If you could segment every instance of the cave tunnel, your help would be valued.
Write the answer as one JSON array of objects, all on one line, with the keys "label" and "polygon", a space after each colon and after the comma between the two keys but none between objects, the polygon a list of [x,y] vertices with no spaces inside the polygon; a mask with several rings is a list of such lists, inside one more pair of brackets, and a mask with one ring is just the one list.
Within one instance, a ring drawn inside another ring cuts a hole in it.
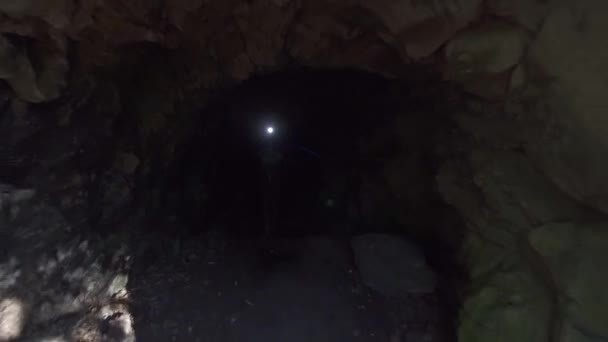
[{"label": "cave tunnel", "polygon": [[564,1],[352,1],[348,0],[156,1],[22,1],[0,1],[0,342],[130,342],[134,341],[289,342],[488,342],[595,342],[608,340],[608,278],[605,271],[608,254],[607,101],[605,43],[607,2],[602,0]]},{"label": "cave tunnel", "polygon": [[[211,233],[221,241],[230,257],[213,255],[231,260],[233,267],[245,267],[239,257],[259,261],[241,272],[281,277],[281,269],[293,267],[297,275],[303,265],[313,268],[301,274],[304,286],[319,287],[316,277],[323,279],[334,272],[315,262],[332,263],[343,271],[356,266],[356,259],[365,257],[365,248],[388,248],[383,260],[361,260],[365,268],[376,268],[373,264],[403,258],[402,262],[431,264],[419,270],[422,288],[413,287],[408,302],[398,290],[382,301],[397,295],[399,305],[389,305],[370,315],[376,323],[357,322],[381,331],[362,332],[357,324],[351,328],[351,336],[338,337],[331,327],[317,327],[333,338],[386,339],[391,334],[400,334],[392,324],[376,326],[378,321],[388,322],[406,306],[429,306],[422,309],[419,324],[429,324],[429,331],[421,332],[435,339],[453,340],[453,319],[458,307],[457,289],[466,274],[453,259],[464,227],[458,216],[439,196],[435,184],[439,158],[435,150],[436,140],[454,127],[430,96],[424,97],[412,90],[412,82],[388,79],[378,74],[350,69],[316,69],[295,67],[288,70],[257,75],[240,84],[217,92],[200,111],[200,130],[182,145],[183,153],[168,168],[169,179],[164,192],[167,205],[177,207],[174,224],[159,225],[159,234],[169,241],[200,240],[203,246]],[[294,338],[295,331],[280,332],[280,325],[296,324],[292,322],[275,323],[270,321],[266,324],[278,325],[276,335],[248,330],[252,340]],[[397,186],[385,179],[386,165],[392,163],[412,177]],[[164,250],[151,248],[141,259],[147,268],[151,260],[160,260]],[[390,282],[394,272],[408,272],[406,267],[401,270],[385,269],[379,276]],[[440,89],[445,86],[432,75],[427,75],[427,86]],[[430,273],[442,281],[437,285],[423,285]],[[312,311],[300,319],[313,320],[324,313]],[[391,244],[407,249],[391,255]],[[283,290],[297,291],[297,284],[292,288],[276,288],[278,297]],[[448,223],[452,231],[448,234],[440,231]],[[205,196],[192,190],[205,188]],[[371,285],[382,291],[396,291]],[[322,338],[311,335],[302,340]],[[336,262],[346,257],[346,263]]]},{"label": "cave tunnel", "polygon": [[[433,181],[438,163],[434,160],[433,135],[448,127],[449,123],[442,126],[436,123],[445,122],[440,113],[433,113],[431,100],[406,103],[407,100],[391,97],[390,89],[400,86],[398,81],[390,81],[378,75],[354,70],[321,70],[297,69],[252,78],[234,89],[225,91],[202,110],[203,126],[214,126],[213,132],[202,141],[200,136],[187,145],[188,153],[176,166],[179,181],[191,179],[192,173],[197,173],[201,181],[212,186],[209,193],[213,200],[211,212],[217,217],[228,211],[232,217],[242,219],[241,223],[233,222],[239,234],[258,234],[263,231],[266,170],[263,164],[264,155],[270,147],[280,155],[280,161],[276,163],[277,184],[276,213],[279,227],[275,234],[294,235],[339,233],[339,227],[329,227],[332,217],[341,218],[343,224],[352,226],[341,233],[404,230],[398,228],[386,217],[383,228],[374,227],[361,216],[360,178],[369,177],[382,172],[382,164],[395,156],[409,153],[414,167],[421,176],[411,188],[424,193],[417,201],[420,206],[430,210],[441,210],[441,201],[434,188]],[[411,146],[405,146],[391,126],[400,118],[406,118],[412,127]],[[213,164],[213,171],[202,171],[191,166],[198,163]],[[392,195],[390,189],[380,190],[385,185],[375,184],[387,199]],[[184,196],[182,199],[192,204],[197,202]],[[210,222],[201,222],[202,227],[210,227]],[[385,213],[376,215],[390,216],[390,210]],[[429,214],[418,212],[419,218]],[[381,146],[366,146],[374,143]],[[215,219],[212,214],[207,220]],[[174,188],[185,187],[176,184]],[[425,224],[421,219],[417,224]]]}]

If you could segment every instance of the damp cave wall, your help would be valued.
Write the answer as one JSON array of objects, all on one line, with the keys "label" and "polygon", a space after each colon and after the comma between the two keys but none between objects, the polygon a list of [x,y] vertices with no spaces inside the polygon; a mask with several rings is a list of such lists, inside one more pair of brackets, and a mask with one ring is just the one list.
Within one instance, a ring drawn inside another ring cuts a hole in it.
[{"label": "damp cave wall", "polygon": [[[127,7],[90,4],[68,6],[69,0],[56,0],[51,3],[34,1],[0,4],[2,36],[0,44],[3,116],[10,119],[10,148],[27,157],[18,167],[22,185],[40,187],[43,203],[52,203],[58,218],[52,225],[4,223],[21,253],[8,251],[23,260],[42,256],[46,246],[77,246],[79,237],[65,227],[84,229],[101,220],[89,221],[89,203],[144,203],[132,198],[134,188],[147,189],[141,196],[151,208],[157,204],[167,161],[193,124],[191,115],[175,116],[174,105],[194,112],[202,107],[204,89],[215,89],[248,78],[252,73],[282,67],[279,55],[287,55],[308,66],[349,66],[402,77],[405,65],[431,65],[443,72],[445,78],[469,95],[467,108],[451,112],[460,129],[438,147],[443,159],[437,180],[439,191],[467,222],[464,242],[459,254],[473,278],[459,317],[460,341],[532,341],[547,340],[590,341],[605,339],[605,283],[600,262],[606,259],[605,179],[606,131],[604,122],[605,94],[605,50],[600,43],[605,31],[605,3],[597,0],[528,2],[478,1],[441,1],[432,7],[388,0],[355,5],[347,1],[225,3],[130,3]],[[127,84],[93,76],[91,70],[110,65],[130,66],[116,52],[118,47],[141,41],[177,52],[159,62],[122,68],[123,77],[141,69],[144,81]],[[109,131],[117,118],[126,123],[117,144]],[[25,49],[16,46],[4,34],[30,37]],[[117,232],[128,232],[133,223],[128,220],[113,226]],[[41,280],[32,295],[53,286]],[[105,253],[98,243],[88,247],[95,253]],[[21,231],[38,231],[36,240]],[[108,197],[98,189],[115,189]],[[98,186],[100,180],[117,186]],[[105,217],[97,208],[93,217]],[[23,249],[33,243],[41,248]],[[145,105],[133,99],[147,98]],[[24,294],[25,302],[36,302]],[[158,66],[172,64],[171,70]]]}]

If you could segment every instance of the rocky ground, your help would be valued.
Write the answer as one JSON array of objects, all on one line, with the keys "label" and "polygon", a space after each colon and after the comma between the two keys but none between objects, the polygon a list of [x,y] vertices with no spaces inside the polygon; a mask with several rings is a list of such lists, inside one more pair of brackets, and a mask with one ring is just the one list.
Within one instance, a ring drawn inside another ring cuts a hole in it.
[{"label": "rocky ground", "polygon": [[[436,289],[435,276],[416,247],[403,242],[393,243],[399,238],[381,235],[361,236],[352,244],[349,237],[282,237],[231,236],[220,230],[212,230],[202,235],[183,238],[167,232],[128,238],[118,233],[103,239],[81,227],[81,234],[73,234],[74,225],[68,223],[60,212],[43,199],[33,198],[14,206],[2,216],[3,237],[0,270],[0,340],[5,341],[160,341],[403,341],[453,341],[449,328],[450,319]],[[391,283],[402,283],[401,292],[391,292]],[[379,236],[383,242],[381,256],[375,248]],[[384,272],[369,272],[370,267]],[[8,226],[19,229],[8,231]]]},{"label": "rocky ground", "polygon": [[[6,0],[0,4],[0,126],[6,126],[0,148],[10,147],[8,157],[0,156],[0,163],[18,163],[16,174],[23,182],[12,183],[54,194],[57,206],[40,205],[38,217],[33,211],[9,212],[12,221],[0,221],[0,338],[58,341],[80,338],[53,331],[101,331],[98,339],[122,330],[128,336],[129,317],[121,302],[126,284],[124,262],[123,242],[130,238],[104,239],[90,234],[87,220],[122,233],[130,229],[126,216],[137,202],[151,211],[166,211],[165,189],[170,170],[196,134],[210,138],[214,120],[197,115],[209,97],[255,75],[286,69],[294,64],[314,68],[351,68],[376,72],[397,79],[410,79],[412,69],[427,68],[440,74],[442,82],[459,89],[468,105],[460,108],[413,77],[414,93],[426,93],[433,105],[445,102],[443,111],[459,124],[453,135],[437,139],[441,163],[434,185],[443,199],[455,208],[467,226],[458,254],[472,280],[459,314],[458,339],[465,342],[558,341],[594,342],[608,340],[608,281],[605,270],[608,247],[608,162],[607,88],[608,52],[606,43],[608,3],[604,0],[562,1],[497,0],[375,1],[331,0],[303,1],[271,0],[249,1]],[[418,141],[419,119],[392,124],[407,154],[383,165],[382,177],[396,196],[385,202],[369,201],[409,219],[421,192],[412,191],[412,184],[425,184],[410,150]],[[447,222],[439,235],[450,241],[455,226]],[[215,140],[202,137],[199,145],[217,149]],[[204,182],[194,193],[204,205]],[[182,249],[168,242],[166,253]],[[403,98],[407,92],[395,89],[393,96]],[[0,199],[4,204],[6,190],[0,187]],[[71,215],[67,221],[55,207]],[[199,160],[208,162],[207,155],[200,153]]]},{"label": "rocky ground", "polygon": [[250,239],[228,240],[217,236],[186,243],[178,255],[150,265],[136,263],[132,276],[131,291],[136,334],[141,341],[381,341],[453,341],[449,337],[442,305],[435,293],[404,294],[398,297],[387,297],[365,286],[353,258],[348,240],[330,237]]}]

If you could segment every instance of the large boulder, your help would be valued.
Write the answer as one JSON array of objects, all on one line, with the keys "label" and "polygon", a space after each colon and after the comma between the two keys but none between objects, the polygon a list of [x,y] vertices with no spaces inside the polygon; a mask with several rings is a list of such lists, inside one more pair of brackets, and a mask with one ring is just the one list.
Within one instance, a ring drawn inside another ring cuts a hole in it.
[{"label": "large boulder", "polygon": [[[493,117],[489,112],[477,115],[460,115],[457,119],[461,129],[472,134],[471,144],[475,146],[465,158],[444,164],[437,178],[439,189],[444,198],[458,209],[467,222],[468,229],[460,255],[471,275],[471,286],[461,309],[459,333],[460,341],[468,342],[485,341],[540,341],[559,337],[566,341],[593,341],[604,336],[601,308],[604,301],[602,291],[606,284],[597,274],[602,273],[591,260],[603,260],[602,247],[605,243],[601,224],[590,226],[581,222],[602,222],[605,218],[578,202],[548,178],[536,164],[536,159],[517,148],[535,137],[533,124],[511,135],[516,119],[505,115]],[[597,298],[594,303],[587,298]]]},{"label": "large boulder", "polygon": [[608,214],[608,178],[604,176],[608,171],[608,138],[608,122],[605,118],[605,109],[608,105],[608,86],[605,76],[608,72],[608,47],[603,43],[608,26],[605,15],[608,10],[608,3],[600,0],[586,0],[572,4],[557,6],[551,11],[545,20],[540,33],[532,45],[527,62],[530,75],[529,91],[536,91],[539,96],[538,103],[529,114],[542,116],[547,122],[546,128],[528,148],[543,172],[563,190],[578,200]]},{"label": "large boulder", "polygon": [[415,244],[398,236],[379,234],[367,234],[354,237],[351,241],[351,245],[355,258],[356,265],[365,284],[382,295],[397,297],[403,296],[409,293],[419,294],[434,292],[436,283],[436,275],[428,265],[422,252]]},{"label": "large boulder", "polygon": [[60,96],[62,91],[67,85],[67,75],[69,67],[65,53],[60,46],[53,46],[53,42],[32,41],[34,42],[16,44],[4,36],[0,34],[0,78],[6,81],[13,89],[19,98],[25,101],[36,103],[50,101]]},{"label": "large boulder", "polygon": [[530,242],[542,257],[549,269],[562,306],[561,311],[564,316],[564,334],[572,337],[563,341],[598,341],[608,339],[608,294],[605,290],[608,286],[608,275],[605,271],[605,266],[608,261],[608,223],[604,222],[599,223],[566,222],[546,225],[530,233]]},{"label": "large boulder", "polygon": [[468,25],[478,17],[482,2],[478,0],[468,0],[464,1],[446,0],[424,2],[387,0],[362,2],[362,6],[368,9],[381,19],[382,24],[391,35],[384,38],[392,41],[403,54],[414,59],[419,59],[429,56],[436,51],[457,32]]},{"label": "large boulder", "polygon": [[511,81],[511,71],[522,59],[527,46],[528,37],[526,31],[520,28],[502,23],[492,23],[464,30],[452,38],[446,45],[445,54],[447,65],[445,73],[447,78],[459,83],[468,91],[487,98],[496,98],[505,97]]},{"label": "large boulder", "polygon": [[[61,212],[41,198],[33,198],[23,202],[11,203],[12,215],[0,214],[0,234],[3,238],[1,246],[9,251],[9,258],[0,258],[0,340],[42,341],[61,335],[70,340],[82,340],[86,337],[112,338],[99,329],[104,323],[113,324],[120,320],[126,319],[122,332],[124,338],[119,341],[133,341],[132,321],[126,306],[117,302],[127,297],[128,272],[130,267],[130,261],[125,244],[119,239],[85,239],[75,230],[79,227],[69,223]],[[8,226],[11,230],[5,231]]]},{"label": "large boulder", "polygon": [[477,287],[464,303],[461,313],[459,332],[459,341],[466,342],[483,342],[487,341],[506,342],[518,341],[525,342],[547,341],[549,335],[548,324],[550,316],[550,300],[544,288],[539,284],[526,266],[516,262],[511,265],[506,265],[482,286]]}]

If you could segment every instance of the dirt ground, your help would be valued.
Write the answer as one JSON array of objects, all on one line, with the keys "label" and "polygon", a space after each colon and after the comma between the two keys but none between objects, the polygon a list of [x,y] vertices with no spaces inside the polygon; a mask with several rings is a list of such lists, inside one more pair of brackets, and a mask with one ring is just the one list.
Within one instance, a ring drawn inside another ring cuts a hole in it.
[{"label": "dirt ground", "polygon": [[324,342],[371,341],[406,342],[445,342],[456,340],[448,334],[446,313],[437,294],[425,295],[412,295],[401,299],[384,297],[363,286],[354,263],[348,239],[322,236],[291,238],[231,238],[212,233],[204,238],[179,241],[174,251],[155,251],[169,257],[159,257],[147,252],[137,259],[130,276],[131,309],[135,322],[135,332],[138,341],[260,342]]}]

